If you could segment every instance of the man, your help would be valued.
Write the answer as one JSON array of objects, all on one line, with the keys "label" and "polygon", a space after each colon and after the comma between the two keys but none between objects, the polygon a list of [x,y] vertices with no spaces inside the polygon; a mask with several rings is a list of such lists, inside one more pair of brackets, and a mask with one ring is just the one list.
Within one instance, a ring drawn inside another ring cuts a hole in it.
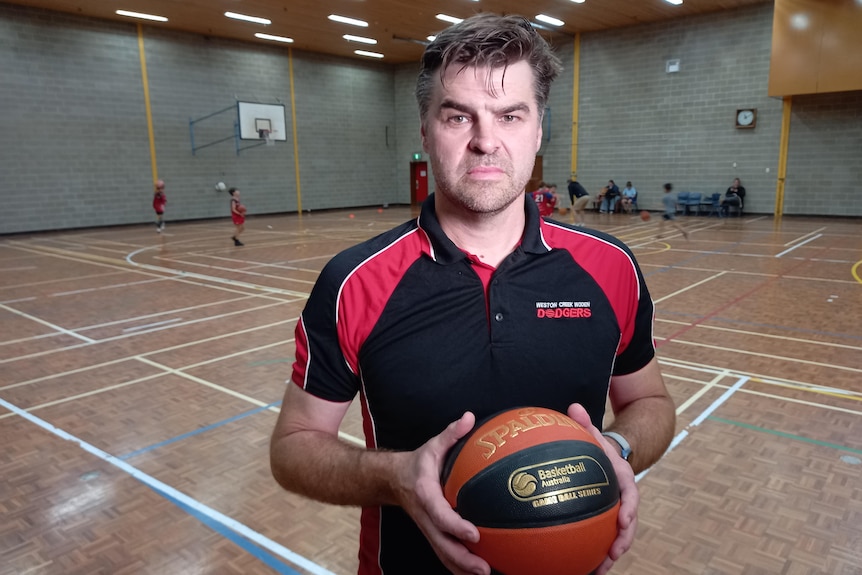
[{"label": "man", "polygon": [[[478,530],[447,505],[438,479],[446,452],[482,418],[510,407],[538,405],[565,412],[592,431],[612,460],[621,486],[620,532],[598,574],[604,574],[634,541],[638,500],[633,471],[649,467],[665,450],[673,433],[674,412],[655,359],[651,331],[653,307],[643,279],[630,253],[619,240],[541,219],[531,198],[524,193],[542,137],[541,116],[560,63],[526,19],[482,13],[445,30],[425,49],[416,90],[424,149],[429,155],[437,186],[417,218],[336,256],[322,271],[296,329],[296,361],[270,447],[273,476],[287,489],[328,503],[363,506],[359,574],[490,574],[490,566],[461,543],[478,540]],[[337,440],[338,427],[356,393],[360,394],[367,450]],[[627,448],[599,434],[608,396],[616,414],[613,429],[621,443],[632,446],[628,464],[619,454]],[[536,341],[551,342],[572,362],[552,362],[532,349]],[[548,317],[547,310],[579,306],[579,313]]]},{"label": "man", "polygon": [[576,226],[585,226],[584,212],[589,200],[589,195],[585,188],[575,179],[572,178],[568,180],[567,186],[571,204],[571,208],[573,212],[573,221]]},{"label": "man", "polygon": [[613,180],[609,180],[608,185],[607,185],[603,194],[600,209],[600,213],[614,213],[620,192],[618,187]]}]

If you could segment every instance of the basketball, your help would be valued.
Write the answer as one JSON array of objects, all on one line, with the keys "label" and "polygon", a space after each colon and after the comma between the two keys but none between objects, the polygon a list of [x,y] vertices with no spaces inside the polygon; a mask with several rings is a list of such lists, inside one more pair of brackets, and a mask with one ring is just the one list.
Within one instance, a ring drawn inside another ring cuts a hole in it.
[{"label": "basketball", "polygon": [[218,182],[215,187],[217,191],[221,192],[225,192],[227,189],[226,183],[222,182]]},{"label": "basketball", "polygon": [[640,218],[644,221],[649,221],[651,217],[649,212],[645,210],[644,210],[640,212]]},{"label": "basketball", "polygon": [[245,206],[241,205],[240,204],[237,208],[237,209],[241,214],[245,215],[247,211],[247,209]]},{"label": "basketball", "polygon": [[618,533],[617,520],[620,503],[619,487],[612,465],[600,445],[587,430],[564,414],[545,408],[529,407],[504,411],[480,423],[447,453],[441,477],[444,495],[455,510],[479,529],[480,539],[477,543],[463,542],[471,551],[486,560],[496,572],[505,575],[527,575],[565,573],[569,575],[588,575],[602,563]]}]

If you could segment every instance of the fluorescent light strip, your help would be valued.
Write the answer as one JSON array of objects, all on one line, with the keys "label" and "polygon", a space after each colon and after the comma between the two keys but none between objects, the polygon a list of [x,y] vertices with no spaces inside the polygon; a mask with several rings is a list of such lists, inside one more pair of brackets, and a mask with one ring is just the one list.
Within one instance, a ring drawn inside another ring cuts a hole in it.
[{"label": "fluorescent light strip", "polygon": [[269,19],[252,16],[245,15],[232,12],[225,12],[224,15],[229,18],[251,22],[265,25],[269,25],[272,23]]},{"label": "fluorescent light strip", "polygon": [[679,5],[683,4],[683,0],[664,0],[670,4]]},{"label": "fluorescent light strip", "polygon": [[332,14],[327,18],[334,21],[352,25],[362,27],[368,27],[368,23],[364,21],[356,19],[341,16]]},{"label": "fluorescent light strip", "polygon": [[361,50],[355,50],[354,53],[358,55],[370,57],[375,58],[383,58],[384,56],[385,55],[379,53]]},{"label": "fluorescent light strip", "polygon": [[377,40],[369,38],[358,36],[347,34],[342,37],[347,40],[367,44],[377,44]]},{"label": "fluorescent light strip", "polygon": [[555,26],[562,26],[566,23],[560,20],[543,14],[535,15],[535,19],[548,24]]},{"label": "fluorescent light strip", "polygon": [[586,1],[584,0],[571,0],[572,2],[577,3],[583,3]]},{"label": "fluorescent light strip", "polygon": [[437,13],[436,18],[453,24],[457,24],[463,21],[463,19],[458,18],[444,14],[438,14]]},{"label": "fluorescent light strip", "polygon": [[116,14],[124,16],[149,20],[161,22],[166,22],[169,20],[165,17],[122,10],[116,10]]},{"label": "fluorescent light strip", "polygon": [[275,41],[285,43],[293,43],[294,41],[292,38],[262,33],[255,33],[254,36],[261,39]]}]

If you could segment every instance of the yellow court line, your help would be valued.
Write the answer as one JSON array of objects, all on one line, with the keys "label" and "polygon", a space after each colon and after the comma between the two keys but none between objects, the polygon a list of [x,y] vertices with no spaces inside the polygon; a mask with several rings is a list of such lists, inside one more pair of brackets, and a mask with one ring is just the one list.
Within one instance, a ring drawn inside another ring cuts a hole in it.
[{"label": "yellow court line", "polygon": [[852,266],[851,270],[851,274],[853,277],[858,283],[862,283],[862,278],[858,272],[859,269],[862,264],[862,260],[858,261]]},{"label": "yellow court line", "polygon": [[812,388],[807,386],[800,386],[764,380],[757,378],[752,378],[751,381],[757,382],[780,387],[829,396],[837,398],[860,402],[862,402],[862,396],[853,395],[849,395],[850,391],[846,393],[842,392],[830,391],[823,389]]},{"label": "yellow court line", "polygon": [[715,388],[719,381],[725,377],[732,377],[729,371],[727,371],[722,373],[716,374],[712,380],[704,384],[702,388],[691,396],[676,409],[676,414],[680,415],[704,395],[714,388]]}]

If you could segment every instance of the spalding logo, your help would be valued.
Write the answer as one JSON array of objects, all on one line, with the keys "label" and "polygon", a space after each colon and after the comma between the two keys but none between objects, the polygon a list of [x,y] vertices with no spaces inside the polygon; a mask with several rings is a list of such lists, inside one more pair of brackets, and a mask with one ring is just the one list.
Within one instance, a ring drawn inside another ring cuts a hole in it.
[{"label": "spalding logo", "polygon": [[518,496],[526,498],[533,494],[537,490],[538,481],[536,478],[528,473],[521,472],[517,474],[512,478],[511,483],[512,489]]}]

